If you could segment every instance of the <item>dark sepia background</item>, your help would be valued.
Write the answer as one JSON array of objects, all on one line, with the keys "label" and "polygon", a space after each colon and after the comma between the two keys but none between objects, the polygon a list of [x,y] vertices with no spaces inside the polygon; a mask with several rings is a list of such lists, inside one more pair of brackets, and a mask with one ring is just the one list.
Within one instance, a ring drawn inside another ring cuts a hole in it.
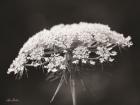
[{"label": "dark sepia background", "polygon": [[[2,0],[0,2],[0,105],[49,105],[49,101],[59,81],[51,82],[45,81],[45,74],[40,70],[32,70],[28,72],[28,79],[25,75],[21,80],[16,80],[13,74],[7,76],[6,72],[13,59],[17,56],[19,50],[27,39],[44,28],[48,29],[54,25],[62,23],[67,24],[76,22],[77,23],[81,21],[88,22],[95,22],[99,23],[108,24],[112,29],[124,34],[126,36],[131,35],[134,45],[132,48],[123,50],[119,56],[116,63],[109,64],[109,68],[104,67],[104,72],[100,72],[100,68],[94,72],[90,73],[84,73],[82,76],[83,79],[87,88],[86,91],[83,91],[82,86],[77,79],[77,101],[78,105],[140,105],[140,72],[139,63],[140,57],[139,53],[140,35],[140,4],[139,0]],[[72,105],[70,92],[69,91],[69,86],[64,85],[56,97],[52,104],[53,105]],[[13,100],[16,99],[16,101]]]}]

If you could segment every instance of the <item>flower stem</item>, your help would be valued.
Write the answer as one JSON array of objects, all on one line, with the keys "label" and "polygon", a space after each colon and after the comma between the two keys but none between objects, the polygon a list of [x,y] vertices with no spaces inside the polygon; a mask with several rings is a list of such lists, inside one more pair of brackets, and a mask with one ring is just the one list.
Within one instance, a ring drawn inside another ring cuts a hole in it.
[{"label": "flower stem", "polygon": [[57,88],[53,96],[50,101],[51,104],[52,102],[60,89],[64,81],[64,74],[63,74]]},{"label": "flower stem", "polygon": [[71,90],[72,98],[73,105],[76,105],[76,94],[75,89],[76,91],[75,86],[75,81],[72,77],[70,80],[70,86]]}]

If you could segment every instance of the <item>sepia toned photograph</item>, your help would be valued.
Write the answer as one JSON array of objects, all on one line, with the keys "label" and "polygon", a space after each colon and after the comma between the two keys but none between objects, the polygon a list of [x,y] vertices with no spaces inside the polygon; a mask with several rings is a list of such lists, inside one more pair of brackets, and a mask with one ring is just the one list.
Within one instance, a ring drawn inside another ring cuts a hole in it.
[{"label": "sepia toned photograph", "polygon": [[0,44],[0,105],[140,105],[140,66],[139,62],[140,54],[140,31],[139,27],[140,21],[140,2],[137,0],[6,0],[2,0],[0,4],[0,21],[1,25]]}]

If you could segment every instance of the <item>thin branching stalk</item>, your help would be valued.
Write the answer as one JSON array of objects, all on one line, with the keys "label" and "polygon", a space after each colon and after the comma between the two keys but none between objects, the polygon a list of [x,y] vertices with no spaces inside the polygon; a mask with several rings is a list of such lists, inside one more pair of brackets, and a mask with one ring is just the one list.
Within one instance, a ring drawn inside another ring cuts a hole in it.
[{"label": "thin branching stalk", "polygon": [[76,105],[76,94],[75,83],[75,79],[74,78],[70,78],[70,86],[71,90],[72,98],[73,105]]},{"label": "thin branching stalk", "polygon": [[64,75],[66,74],[63,74],[58,85],[56,90],[53,96],[50,101],[51,104],[52,102],[60,89],[64,81]]}]

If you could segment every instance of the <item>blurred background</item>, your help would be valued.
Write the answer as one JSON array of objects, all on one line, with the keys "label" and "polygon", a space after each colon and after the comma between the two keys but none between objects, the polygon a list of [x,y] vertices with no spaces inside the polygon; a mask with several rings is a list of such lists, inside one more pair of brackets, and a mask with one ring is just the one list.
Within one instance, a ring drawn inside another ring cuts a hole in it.
[{"label": "blurred background", "polygon": [[[89,73],[85,73],[81,76],[85,82],[86,87],[86,91],[83,90],[81,85],[77,79],[77,101],[78,105],[140,105],[140,72],[139,68],[140,50],[139,46],[140,42],[140,4],[139,0],[1,0],[0,3],[0,101],[1,105],[49,105],[49,101],[58,83],[58,81],[51,83],[45,80],[45,74],[38,70],[32,70],[28,72],[29,77],[24,77],[20,80],[15,80],[14,74],[8,75],[6,73],[8,68],[12,61],[17,55],[19,50],[28,38],[45,28],[48,29],[54,25],[62,23],[66,24],[70,24],[75,22],[78,23],[82,21],[85,22],[108,24],[112,29],[124,34],[126,36],[131,35],[134,46],[129,49],[124,49],[121,53],[117,62],[113,64],[108,68],[104,67],[104,72],[96,70],[95,72]],[[69,87],[64,85],[56,97],[55,101],[50,105],[72,105],[71,96],[69,91]]]}]

